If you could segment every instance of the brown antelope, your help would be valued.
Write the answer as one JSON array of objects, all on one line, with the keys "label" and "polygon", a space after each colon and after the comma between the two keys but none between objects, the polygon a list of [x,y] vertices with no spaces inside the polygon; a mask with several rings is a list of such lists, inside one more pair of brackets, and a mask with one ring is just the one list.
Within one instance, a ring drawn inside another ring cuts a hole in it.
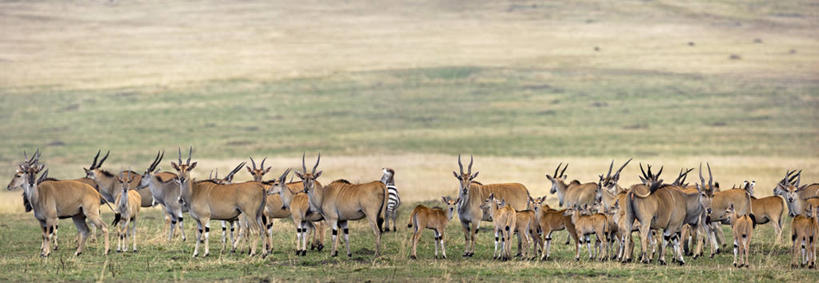
[{"label": "brown antelope", "polygon": [[[107,227],[99,215],[99,208],[101,201],[101,195],[89,185],[76,181],[46,181],[48,169],[37,179],[37,175],[45,166],[36,162],[29,164],[21,164],[18,168],[26,174],[26,181],[23,185],[24,193],[32,207],[35,217],[40,223],[42,234],[41,256],[46,257],[50,255],[49,238],[51,236],[59,218],[72,218],[80,234],[78,245],[75,256],[81,255],[85,242],[90,232],[85,220],[87,218],[102,230],[104,238],[104,254],[108,254],[109,247]],[[119,214],[115,212],[115,218],[120,218]],[[113,210],[105,201],[106,205]]]},{"label": "brown antelope", "polygon": [[[571,221],[571,215],[565,215],[565,210],[554,210],[550,208],[545,204],[546,196],[530,200],[535,211],[535,216],[540,228],[542,238],[544,242],[542,252],[541,260],[547,260],[550,256],[551,236],[554,231],[566,230],[571,238],[577,243],[579,239],[574,226]],[[579,252],[579,246],[575,245],[577,252]]]},{"label": "brown antelope", "polygon": [[700,183],[697,185],[702,193],[702,201],[705,208],[711,210],[710,215],[706,220],[706,233],[711,243],[711,257],[718,253],[724,241],[724,237],[720,225],[728,225],[728,219],[725,217],[724,213],[729,206],[733,205],[736,212],[742,215],[752,212],[748,204],[745,200],[747,192],[743,190],[730,190],[720,191],[718,183],[713,182],[713,176],[711,172],[710,166],[707,162],[709,177],[707,184],[702,176],[702,168],[700,164]]},{"label": "brown antelope", "polygon": [[[18,189],[23,190],[23,185],[26,181],[26,173],[21,170],[18,166],[14,174],[6,189],[10,191]],[[28,166],[34,165],[34,163],[39,157],[39,150],[38,148],[34,155],[29,159],[24,152],[24,160],[19,164],[28,164]],[[53,229],[51,237],[54,251],[58,249],[58,229],[59,225],[55,225]],[[73,179],[71,180],[87,184],[93,187],[97,187],[94,181],[88,178],[82,177],[84,178]],[[22,195],[25,212],[29,212],[33,209],[24,192]],[[96,227],[91,223],[92,230],[90,236],[91,241],[96,241]],[[46,178],[45,181],[58,181],[57,179],[51,178]]]},{"label": "brown antelope", "polygon": [[446,227],[448,223],[454,215],[458,200],[454,200],[447,196],[445,196],[441,198],[447,209],[437,207],[431,208],[421,205],[416,206],[411,213],[409,219],[408,228],[414,228],[412,239],[412,245],[410,259],[417,259],[416,248],[419,241],[424,228],[434,231],[435,258],[438,258],[438,246],[440,242],[442,254],[442,258],[446,259],[445,237],[446,233]]},{"label": "brown antelope", "polygon": [[376,256],[380,255],[381,250],[381,234],[383,222],[383,213],[386,209],[387,195],[386,186],[378,181],[361,184],[352,184],[343,180],[337,180],[323,187],[319,187],[315,181],[323,171],[315,172],[320,160],[320,153],[317,162],[308,174],[303,157],[302,172],[295,171],[296,176],[302,180],[304,190],[308,195],[310,211],[318,211],[332,228],[333,247],[331,253],[332,257],[337,255],[338,235],[339,228],[343,229],[348,258],[352,256],[349,244],[349,233],[347,222],[366,218],[375,236]]},{"label": "brown antelope", "polygon": [[751,211],[755,218],[755,225],[762,225],[770,222],[774,226],[775,234],[775,243],[779,242],[782,235],[783,220],[786,206],[787,206],[785,199],[780,196],[772,196],[760,198],[756,198],[753,193],[753,189],[755,185],[755,181],[749,182],[745,181],[742,187],[732,188],[741,190],[743,189],[751,195]]},{"label": "brown antelope", "polygon": [[[679,245],[679,233],[686,219],[687,214],[685,202],[686,196],[677,186],[663,186],[662,180],[658,178],[662,172],[662,166],[657,174],[652,174],[649,166],[649,171],[639,178],[648,184],[640,184],[632,185],[627,195],[625,203],[626,214],[624,231],[631,231],[635,220],[639,221],[640,225],[641,245],[641,262],[649,262],[646,252],[649,246],[649,235],[651,230],[657,230],[662,239],[659,250],[659,262],[666,265],[665,252],[666,242],[673,238],[674,242],[674,248],[679,264],[684,264],[682,251]],[[630,259],[628,253],[626,261]]]},{"label": "brown antelope", "polygon": [[[198,227],[196,235],[197,240],[195,246],[193,257],[198,256],[200,243],[204,242],[205,248],[203,257],[209,254],[209,228],[210,220],[235,220],[241,212],[247,217],[251,232],[258,231],[260,237],[266,246],[261,253],[263,257],[267,255],[269,246],[267,234],[263,227],[263,211],[265,207],[266,192],[264,186],[257,182],[250,182],[223,185],[207,182],[194,183],[190,176],[190,171],[196,167],[197,162],[190,163],[191,148],[189,152],[188,162],[183,164],[180,155],[179,164],[172,162],[172,166],[177,172],[178,177],[175,181],[179,184],[180,190],[179,202],[189,210],[189,214],[196,220]],[[254,255],[256,251],[256,241],[254,240],[250,248],[250,256]]]},{"label": "brown antelope", "polygon": [[612,159],[609,170],[605,177],[601,174],[599,176],[598,189],[596,195],[597,202],[602,203],[604,209],[607,210],[611,209],[617,197],[624,189],[619,186],[618,183],[621,171],[625,168],[632,159],[629,159],[616,171],[614,175],[611,175],[614,162]]},{"label": "brown antelope", "polygon": [[459,154],[458,161],[460,175],[453,170],[453,174],[459,182],[459,190],[458,194],[460,201],[458,209],[459,219],[463,228],[465,241],[463,257],[469,257],[474,255],[474,250],[478,229],[481,221],[491,221],[490,215],[484,213],[481,207],[484,201],[492,193],[496,198],[503,199],[516,210],[524,210],[529,209],[528,204],[530,196],[526,187],[519,183],[508,183],[484,185],[474,180],[480,172],[471,173],[471,169],[473,161],[471,156],[467,172],[464,172],[462,162]]},{"label": "brown antelope", "polygon": [[[182,240],[185,241],[186,237],[184,229],[184,221],[183,212],[187,212],[187,209],[182,206],[178,201],[180,193],[180,188],[174,180],[177,178],[177,174],[168,171],[160,172],[158,166],[164,157],[164,151],[158,152],[153,162],[146,169],[139,180],[139,184],[138,189],[148,188],[151,192],[152,197],[154,202],[162,206],[165,214],[165,227],[167,228],[168,234],[167,240],[170,241],[173,237],[175,229],[178,224]],[[181,149],[179,149],[179,162],[181,165]]]},{"label": "brown antelope", "polygon": [[562,172],[559,167],[563,164],[561,162],[556,169],[553,175],[546,174],[546,178],[552,183],[550,193],[553,194],[557,193],[560,206],[573,207],[575,204],[581,206],[586,205],[590,206],[594,204],[597,196],[598,184],[593,182],[582,184],[578,181],[574,180],[568,184],[564,183],[568,176],[564,174],[569,164],[564,165]]},{"label": "brown antelope", "polygon": [[[482,208],[486,209],[491,216],[495,235],[495,242],[493,255],[493,259],[507,260],[511,258],[511,242],[512,228],[516,226],[516,212],[509,203],[502,199],[496,199],[492,192],[482,205]],[[501,250],[498,250],[498,244],[500,240]]]},{"label": "brown antelope", "polygon": [[[726,216],[730,219],[734,241],[734,258],[733,265],[739,268],[749,266],[748,258],[753,230],[755,227],[755,222],[752,218],[752,214],[738,215],[734,209],[732,204],[725,212]],[[750,197],[748,197],[748,202],[750,202]],[[739,261],[736,259],[739,255]]]},{"label": "brown antelope", "polygon": [[535,213],[533,210],[516,211],[516,226],[514,227],[512,232],[517,236],[518,244],[518,251],[516,256],[525,259],[534,259],[535,257],[538,246],[542,246],[542,243],[538,234],[538,225]]},{"label": "brown antelope", "polygon": [[807,216],[800,214],[795,216],[791,224],[792,230],[792,267],[796,268],[800,266],[804,267],[807,264],[809,268],[815,268],[816,252],[816,241],[819,240],[819,216],[816,209],[812,210],[807,207],[804,211],[811,216]]},{"label": "brown antelope", "polygon": [[[577,205],[566,210],[565,214],[571,217],[571,221],[574,226],[579,238],[577,251],[574,259],[578,261],[580,256],[579,251],[581,246],[586,243],[590,261],[594,259],[594,255],[597,254],[600,261],[607,260],[608,242],[607,236],[609,229],[609,219],[605,214],[599,213],[591,213],[586,206],[582,209]],[[594,251],[591,246],[591,240],[590,235],[595,234],[597,238]],[[602,253],[601,250],[601,242],[602,244]]]},{"label": "brown antelope", "polygon": [[[282,210],[288,211],[296,227],[297,239],[296,254],[302,256],[306,255],[308,238],[310,233],[318,225],[313,223],[321,220],[321,214],[310,212],[308,196],[303,191],[302,183],[287,183],[286,178],[292,169],[288,168],[281,176],[272,183],[272,187],[267,193],[278,196],[278,201]],[[315,231],[313,245],[319,245],[319,252],[323,247],[322,241],[315,239],[320,237],[319,233],[323,233],[323,231]],[[315,185],[320,186],[317,180]],[[318,244],[314,243],[318,241]]]},{"label": "brown antelope", "polygon": [[[121,225],[118,230],[118,236],[117,252],[127,251],[127,241],[130,233],[130,237],[133,243],[133,252],[137,252],[136,233],[137,217],[142,203],[141,196],[136,190],[131,190],[132,184],[136,181],[134,176],[123,171],[120,175],[116,177],[120,190],[119,196],[116,201],[115,205],[117,212],[121,215],[120,219],[115,220],[112,224],[115,228],[119,221]],[[131,225],[129,232],[129,224]]]}]

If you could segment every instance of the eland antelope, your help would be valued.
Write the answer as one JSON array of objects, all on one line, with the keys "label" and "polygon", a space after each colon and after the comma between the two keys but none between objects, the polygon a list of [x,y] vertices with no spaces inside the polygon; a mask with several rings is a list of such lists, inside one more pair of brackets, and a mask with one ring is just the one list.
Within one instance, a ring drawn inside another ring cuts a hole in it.
[{"label": "eland antelope", "polygon": [[[165,217],[165,222],[164,226],[167,230],[168,235],[166,240],[171,241],[173,237],[176,226],[178,225],[182,240],[186,241],[183,212],[187,212],[187,209],[182,206],[178,201],[180,193],[179,185],[174,181],[177,177],[177,174],[166,171],[160,172],[158,166],[164,157],[164,151],[158,152],[154,160],[146,169],[139,180],[139,184],[138,189],[148,188],[151,192],[153,202],[162,206]],[[181,165],[181,149],[179,149],[179,162]]]},{"label": "eland antelope", "polygon": [[[546,196],[533,199],[529,198],[535,213],[535,217],[539,226],[540,236],[543,243],[541,260],[547,260],[550,256],[551,236],[554,231],[566,230],[570,236],[577,244],[579,240],[574,226],[571,221],[571,215],[566,215],[566,210],[554,210],[550,208],[545,204]],[[577,250],[576,253],[579,252],[579,245],[575,245]]]},{"label": "eland antelope", "polygon": [[321,175],[322,171],[315,172],[320,160],[320,154],[311,172],[307,172],[303,157],[302,171],[295,170],[295,175],[302,180],[304,189],[308,197],[310,210],[319,212],[332,229],[333,247],[331,251],[331,256],[337,256],[338,236],[338,229],[343,229],[345,243],[348,257],[352,257],[349,244],[349,237],[348,222],[366,218],[375,236],[375,242],[376,248],[375,255],[379,256],[381,252],[381,237],[383,221],[383,214],[386,209],[387,197],[386,186],[379,181],[375,181],[361,184],[352,184],[344,180],[336,180],[325,186],[321,187],[316,184],[315,180]]},{"label": "eland antelope", "polygon": [[591,182],[583,184],[576,180],[574,180],[568,184],[565,183],[568,177],[565,173],[568,166],[568,163],[564,166],[562,171],[560,171],[562,163],[560,163],[552,175],[546,174],[546,178],[552,183],[550,193],[558,195],[560,206],[571,207],[577,205],[581,206],[586,205],[590,206],[594,204],[597,196],[598,187],[598,183]]},{"label": "eland antelope", "polygon": [[528,190],[523,184],[517,183],[512,183],[490,184],[484,185],[474,180],[480,172],[472,173],[471,169],[473,162],[471,155],[467,172],[464,172],[460,155],[458,155],[458,162],[460,173],[453,171],[453,174],[459,182],[459,187],[458,198],[460,201],[458,207],[459,219],[463,229],[465,241],[463,257],[474,256],[474,250],[478,229],[481,221],[491,221],[490,215],[484,213],[484,211],[481,207],[482,203],[492,194],[499,199],[504,199],[514,210],[525,210],[529,208],[529,202],[530,196]]},{"label": "eland antelope", "polygon": [[417,205],[410,214],[408,228],[414,228],[412,239],[412,245],[410,259],[417,259],[416,248],[418,242],[424,229],[431,229],[434,234],[435,258],[438,258],[438,245],[440,244],[443,259],[446,259],[445,237],[446,233],[446,227],[448,223],[454,215],[458,200],[454,200],[447,196],[441,198],[447,209],[437,207],[431,208],[421,205]]},{"label": "eland antelope", "polygon": [[[480,207],[487,210],[492,219],[493,225],[493,229],[495,236],[495,242],[493,255],[493,259],[499,259],[505,261],[511,258],[511,240],[512,230],[516,225],[516,212],[509,203],[508,203],[503,199],[497,199],[492,192]],[[501,247],[498,251],[498,244],[500,241]]]},{"label": "eland antelope", "polygon": [[111,224],[116,228],[119,221],[121,225],[118,230],[118,235],[117,252],[127,251],[127,241],[130,236],[133,243],[133,252],[137,252],[136,233],[137,217],[142,203],[141,196],[136,190],[131,190],[132,184],[136,181],[134,175],[126,174],[124,170],[116,179],[119,185],[120,194],[115,203],[116,211],[122,216]]}]

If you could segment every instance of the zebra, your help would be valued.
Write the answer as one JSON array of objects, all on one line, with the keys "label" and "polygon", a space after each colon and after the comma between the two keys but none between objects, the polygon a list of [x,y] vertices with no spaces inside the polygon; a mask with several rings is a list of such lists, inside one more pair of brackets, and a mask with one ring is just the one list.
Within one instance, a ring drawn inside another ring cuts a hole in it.
[{"label": "zebra", "polygon": [[388,194],[387,207],[385,213],[385,225],[384,231],[386,232],[390,231],[390,221],[392,221],[393,231],[397,231],[396,227],[397,211],[398,207],[400,206],[401,202],[397,187],[395,186],[394,177],[394,170],[390,168],[382,168],[383,175],[380,181],[386,185]]}]

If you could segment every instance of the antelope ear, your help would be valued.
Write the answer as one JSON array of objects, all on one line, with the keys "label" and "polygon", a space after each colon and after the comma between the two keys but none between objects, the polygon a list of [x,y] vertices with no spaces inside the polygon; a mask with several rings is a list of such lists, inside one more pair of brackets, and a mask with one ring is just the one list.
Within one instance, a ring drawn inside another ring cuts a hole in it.
[{"label": "antelope ear", "polygon": [[449,197],[447,196],[442,196],[442,200],[444,204],[448,204]]},{"label": "antelope ear", "polygon": [[188,169],[189,171],[194,169],[196,166],[198,162],[193,162],[189,167]]},{"label": "antelope ear", "polygon": [[[171,161],[172,168],[173,168],[178,171],[180,170],[177,164],[173,161]],[[87,172],[87,169],[86,170]]]},{"label": "antelope ear", "polygon": [[303,180],[304,178],[303,174],[299,171],[298,170],[294,170],[294,174],[298,177]]},{"label": "antelope ear", "polygon": [[252,174],[253,173],[252,169],[248,166],[246,166],[247,171]]},{"label": "antelope ear", "polygon": [[568,175],[567,174],[563,174],[562,177],[562,179],[566,180],[568,177]]},{"label": "antelope ear", "polygon": [[460,176],[454,171],[452,172],[455,178],[460,180]]},{"label": "antelope ear", "polygon": [[269,167],[266,169],[265,170],[263,173],[264,174],[268,173],[270,171],[272,167],[271,165],[270,167]]},{"label": "antelope ear", "polygon": [[548,180],[552,181],[553,179],[553,177],[548,174],[545,175],[545,176]]},{"label": "antelope ear", "polygon": [[318,171],[313,177],[314,180],[321,176],[321,174],[324,172],[322,171]]},{"label": "antelope ear", "polygon": [[479,172],[479,171],[475,173],[470,177],[470,180],[473,180],[478,176]]}]

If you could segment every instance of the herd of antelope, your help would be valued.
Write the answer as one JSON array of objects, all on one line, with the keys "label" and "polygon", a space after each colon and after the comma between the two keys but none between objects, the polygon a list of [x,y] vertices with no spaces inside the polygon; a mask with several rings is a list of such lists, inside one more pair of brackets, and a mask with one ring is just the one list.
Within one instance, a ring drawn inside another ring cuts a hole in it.
[{"label": "herd of antelope", "polygon": [[[517,237],[517,255],[523,259],[549,260],[553,232],[565,230],[575,246],[575,260],[579,260],[584,243],[590,259],[632,262],[634,245],[633,234],[637,231],[641,244],[639,261],[666,264],[667,245],[671,246],[673,263],[685,264],[684,256],[702,257],[706,245],[710,247],[710,257],[718,253],[726,242],[720,225],[731,225],[733,239],[734,267],[747,267],[751,241],[756,225],[772,223],[778,243],[781,237],[785,211],[793,218],[791,235],[793,259],[792,266],[815,268],[815,244],[819,239],[819,184],[800,185],[802,172],[788,171],[773,189],[773,196],[758,198],[754,196],[754,180],[724,191],[713,179],[710,164],[706,164],[708,181],[699,165],[699,182],[685,183],[692,169],[683,169],[670,184],[661,179],[662,167],[656,172],[640,163],[640,183],[624,186],[618,184],[622,170],[630,163],[631,158],[614,171],[614,160],[607,171],[594,182],[567,181],[567,165],[559,164],[553,173],[545,176],[551,183],[550,194],[557,194],[559,209],[546,205],[546,196],[532,197],[526,187],[519,183],[482,184],[476,180],[479,172],[472,172],[472,157],[465,171],[459,155],[457,171],[452,171],[459,185],[456,197],[442,196],[444,208],[419,205],[411,211],[408,227],[412,229],[410,256],[415,260],[417,244],[424,229],[433,230],[436,259],[440,245],[442,258],[446,258],[446,227],[457,211],[464,235],[464,257],[473,257],[481,221],[491,222],[495,238],[493,257],[500,260],[512,259],[512,238]],[[50,179],[38,149],[30,158],[25,153],[7,190],[23,188],[23,203],[27,212],[32,211],[42,230],[41,256],[47,256],[57,247],[58,219],[71,218],[79,231],[75,255],[81,255],[87,238],[103,232],[104,254],[109,253],[108,227],[100,215],[101,204],[112,211],[118,238],[117,251],[127,251],[130,239],[133,252],[137,251],[137,226],[140,208],[160,205],[163,209],[168,242],[178,233],[186,241],[183,213],[187,213],[196,223],[194,257],[200,255],[200,244],[204,245],[203,257],[209,254],[210,220],[222,221],[222,249],[229,243],[234,253],[244,240],[251,256],[257,253],[258,239],[263,243],[261,256],[267,256],[272,248],[273,218],[291,218],[296,228],[296,255],[306,255],[308,243],[311,249],[323,250],[324,230],[329,226],[332,232],[331,256],[336,256],[342,232],[347,254],[351,256],[348,222],[366,219],[375,237],[375,256],[381,254],[381,234],[389,229],[389,220],[395,225],[400,200],[392,168],[383,168],[381,180],[355,184],[341,178],[324,185],[318,181],[323,172],[318,170],[321,154],[309,171],[303,154],[301,169],[286,169],[270,181],[263,178],[272,169],[250,158],[252,167],[243,162],[222,178],[212,174],[206,180],[195,180],[190,174],[198,165],[192,161],[192,147],[184,163],[181,148],[177,160],[169,162],[174,171],[160,171],[158,167],[165,155],[160,151],[142,174],[129,170],[114,172],[101,169],[110,152],[99,159],[101,151],[97,153],[83,178],[68,180]],[[244,167],[253,177],[252,181],[233,183],[233,177]],[[292,170],[298,181],[286,181]]]}]

